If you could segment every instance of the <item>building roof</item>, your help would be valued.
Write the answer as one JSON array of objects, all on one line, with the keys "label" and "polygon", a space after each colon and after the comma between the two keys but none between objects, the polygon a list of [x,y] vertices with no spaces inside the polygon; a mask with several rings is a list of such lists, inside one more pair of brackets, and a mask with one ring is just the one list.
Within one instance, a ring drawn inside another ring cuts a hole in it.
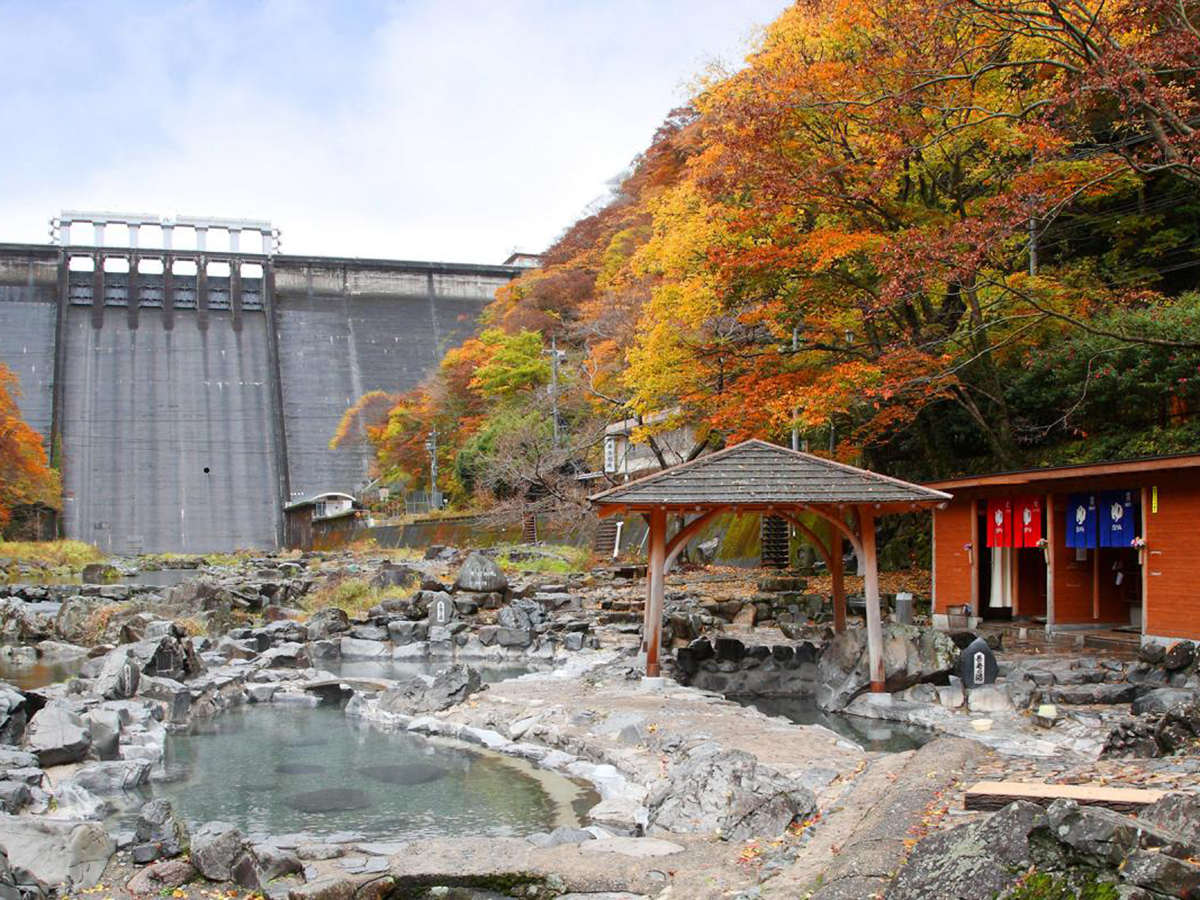
[{"label": "building roof", "polygon": [[1045,481],[1068,480],[1146,473],[1179,469],[1200,468],[1200,454],[1177,454],[1121,460],[989,473],[925,483],[925,486],[937,489],[958,489],[978,487],[993,487],[1016,486]]},{"label": "building roof", "polygon": [[758,440],[750,440],[591,496],[590,501],[599,507],[647,508],[661,506],[685,508],[701,506],[729,506],[749,508],[852,504],[871,504],[918,507],[944,503],[951,499],[950,494]]},{"label": "building roof", "polygon": [[313,505],[320,501],[332,498],[346,499],[354,502],[355,498],[351,495],[341,492],[331,491],[317,494],[310,497],[294,501],[285,505],[284,509],[287,510],[299,508],[306,506]]}]

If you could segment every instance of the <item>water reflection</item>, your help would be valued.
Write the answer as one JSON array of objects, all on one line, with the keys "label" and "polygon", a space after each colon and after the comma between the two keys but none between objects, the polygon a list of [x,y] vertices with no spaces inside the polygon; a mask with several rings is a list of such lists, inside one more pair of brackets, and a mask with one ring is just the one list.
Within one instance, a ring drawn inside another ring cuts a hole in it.
[{"label": "water reflection", "polygon": [[883,752],[900,752],[918,748],[936,737],[936,732],[915,726],[844,714],[823,711],[816,704],[815,698],[803,697],[769,697],[731,696],[730,699],[744,706],[752,707],[767,715],[781,716],[801,725],[820,725],[854,741],[869,750]]},{"label": "water reflection", "polygon": [[31,690],[68,679],[75,676],[87,661],[85,656],[62,660],[26,660],[22,657],[0,656],[0,680],[13,685],[22,690]]},{"label": "water reflection", "polygon": [[151,786],[144,794],[166,797],[191,825],[216,820],[231,821],[247,832],[322,834],[348,829],[373,838],[413,838],[466,834],[516,837],[579,821],[571,805],[591,792],[560,776],[528,770],[517,760],[436,743],[409,734],[382,732],[328,707],[278,709],[251,707],[232,710],[204,724],[202,732],[168,738],[166,766],[168,780]]}]

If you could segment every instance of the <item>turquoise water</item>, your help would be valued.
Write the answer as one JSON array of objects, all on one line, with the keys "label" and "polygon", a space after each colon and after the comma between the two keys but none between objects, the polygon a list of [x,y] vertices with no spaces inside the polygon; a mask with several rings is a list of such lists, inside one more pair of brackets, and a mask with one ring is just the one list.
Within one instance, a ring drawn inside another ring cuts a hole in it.
[{"label": "turquoise water", "polygon": [[214,820],[233,822],[246,833],[323,835],[338,831],[353,831],[372,839],[407,839],[458,835],[519,836],[579,822],[579,812],[597,800],[589,789],[559,775],[539,771],[521,761],[401,733],[384,732],[347,717],[337,707],[248,707],[232,710],[205,724],[203,732],[169,737],[166,749],[166,781],[152,784],[148,796],[166,797],[191,826]]}]

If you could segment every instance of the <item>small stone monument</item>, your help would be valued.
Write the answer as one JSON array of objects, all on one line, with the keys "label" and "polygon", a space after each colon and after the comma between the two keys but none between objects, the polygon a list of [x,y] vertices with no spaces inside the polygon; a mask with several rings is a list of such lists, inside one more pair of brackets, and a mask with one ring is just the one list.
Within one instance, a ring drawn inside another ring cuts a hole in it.
[{"label": "small stone monument", "polygon": [[444,593],[429,605],[429,621],[432,626],[446,626],[456,617],[457,611],[453,600],[450,595]]},{"label": "small stone monument", "polygon": [[993,684],[998,676],[998,665],[990,646],[981,638],[976,638],[962,652],[958,669],[958,674],[967,689],[976,688]]}]

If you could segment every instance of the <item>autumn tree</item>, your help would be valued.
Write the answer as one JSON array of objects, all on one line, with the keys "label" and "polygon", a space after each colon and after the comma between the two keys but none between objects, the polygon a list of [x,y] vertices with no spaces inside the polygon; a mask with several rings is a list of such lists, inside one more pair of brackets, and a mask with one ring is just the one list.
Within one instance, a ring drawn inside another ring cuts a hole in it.
[{"label": "autumn tree", "polygon": [[0,526],[7,524],[15,507],[40,501],[56,508],[59,504],[59,481],[57,473],[49,467],[42,437],[25,422],[15,401],[19,394],[18,378],[0,362]]}]

